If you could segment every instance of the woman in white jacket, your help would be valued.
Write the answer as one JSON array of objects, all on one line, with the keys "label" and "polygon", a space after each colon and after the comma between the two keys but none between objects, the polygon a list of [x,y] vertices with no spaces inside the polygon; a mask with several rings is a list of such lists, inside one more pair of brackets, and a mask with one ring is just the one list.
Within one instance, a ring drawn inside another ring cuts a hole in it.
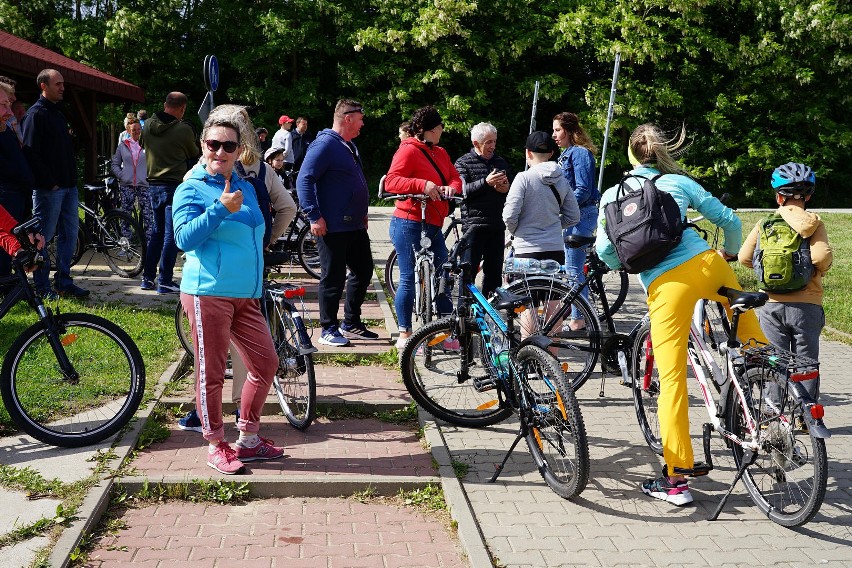
[{"label": "woman in white jacket", "polygon": [[132,212],[134,201],[138,203],[141,213],[141,218],[147,241],[153,226],[153,214],[148,194],[147,165],[145,153],[139,142],[142,133],[142,129],[138,119],[127,117],[127,131],[128,137],[120,141],[111,162],[111,170],[113,174],[119,181],[120,195],[120,206],[123,211]]}]

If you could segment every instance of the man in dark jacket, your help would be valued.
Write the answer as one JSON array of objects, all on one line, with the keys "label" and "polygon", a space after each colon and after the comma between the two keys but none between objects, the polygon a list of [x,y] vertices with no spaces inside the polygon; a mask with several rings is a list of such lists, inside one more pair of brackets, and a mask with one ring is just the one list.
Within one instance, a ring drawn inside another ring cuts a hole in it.
[{"label": "man in dark jacket", "polygon": [[76,159],[68,123],[60,108],[64,97],[64,77],[55,69],[45,69],[39,73],[36,81],[42,93],[38,100],[27,112],[23,125],[24,150],[35,178],[33,197],[34,215],[40,219],[42,233],[47,241],[57,235],[56,271],[54,278],[55,293],[51,288],[49,279],[50,259],[46,258],[43,266],[32,274],[37,289],[44,299],[54,299],[57,293],[80,298],[88,297],[89,291],[75,285],[70,275],[71,261],[77,240],[79,221]]},{"label": "man in dark jacket", "polygon": [[454,164],[463,182],[463,192],[465,199],[462,206],[463,224],[465,230],[472,225],[487,226],[476,231],[471,239],[470,260],[472,266],[477,267],[482,262],[484,275],[482,290],[486,296],[493,292],[502,282],[502,269],[505,233],[505,226],[502,220],[502,213],[512,178],[507,161],[496,154],[497,130],[492,124],[483,122],[474,126],[471,131],[471,139],[473,146],[470,152],[462,156]]},{"label": "man in dark jacket", "polygon": [[[352,140],[359,135],[364,115],[361,103],[345,99],[337,102],[332,129],[323,129],[310,146],[298,176],[296,185],[300,204],[311,223],[311,232],[316,238],[322,273],[318,292],[320,323],[323,329],[319,339],[320,344],[335,346],[348,345],[350,339],[377,339],[378,335],[360,322],[361,308],[372,277],[373,264],[367,227],[369,193],[360,155]],[[338,326],[338,312],[345,285],[346,295],[343,324]]]},{"label": "man in dark jacket", "polygon": [[307,132],[308,120],[300,115],[295,122],[295,127],[290,136],[293,153],[294,162],[293,166],[295,170],[299,170],[304,160],[308,146],[314,139],[312,135]]},{"label": "man in dark jacket", "polygon": [[[180,294],[180,287],[172,278],[178,252],[174,239],[172,220],[172,199],[177,186],[182,183],[184,174],[194,165],[201,153],[194,128],[190,123],[182,120],[187,106],[187,96],[179,92],[170,92],[164,104],[164,110],[147,119],[143,131],[142,143],[146,151],[148,189],[153,215],[153,225],[147,245],[141,290],[156,290],[158,294]],[[159,264],[159,279],[155,281]]]}]

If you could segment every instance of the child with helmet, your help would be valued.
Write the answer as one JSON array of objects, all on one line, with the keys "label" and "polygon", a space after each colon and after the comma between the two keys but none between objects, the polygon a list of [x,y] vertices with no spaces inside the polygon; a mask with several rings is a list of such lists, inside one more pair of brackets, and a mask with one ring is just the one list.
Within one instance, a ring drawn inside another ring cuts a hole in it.
[{"label": "child with helmet", "polygon": [[[759,319],[762,330],[773,345],[819,361],[819,336],[825,324],[825,317],[822,304],[823,294],[822,278],[831,266],[833,257],[825,226],[819,215],[806,210],[806,205],[814,191],[816,178],[812,169],[804,164],[791,162],[775,168],[771,180],[779,207],[775,212],[805,239],[809,239],[811,260],[815,270],[803,289],[782,293],[765,290],[769,295],[769,302],[759,310]],[[762,221],[760,221],[749,234],[738,254],[740,264],[752,268]],[[819,389],[819,379],[803,382],[814,401],[818,401]]]}]

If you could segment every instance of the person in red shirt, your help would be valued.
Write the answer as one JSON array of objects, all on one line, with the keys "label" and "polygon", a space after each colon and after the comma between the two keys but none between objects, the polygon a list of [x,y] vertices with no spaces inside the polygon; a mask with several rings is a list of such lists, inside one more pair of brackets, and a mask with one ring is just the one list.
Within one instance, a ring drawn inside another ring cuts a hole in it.
[{"label": "person in red shirt", "polygon": [[[434,254],[434,265],[441,268],[448,256],[446,244],[441,230],[449,211],[448,203],[443,197],[462,193],[462,181],[446,150],[438,145],[444,128],[440,114],[432,105],[415,110],[410,121],[412,136],[402,141],[394,156],[384,183],[386,191],[398,194],[424,194],[431,200],[423,202],[411,199],[397,201],[389,232],[390,238],[397,253],[400,276],[395,301],[400,333],[396,346],[401,349],[412,332],[412,314],[414,299],[414,250],[419,247],[421,224],[421,202],[426,208],[427,236],[431,239],[431,249]],[[439,315],[448,314],[453,309],[447,297],[438,297],[437,308]],[[458,348],[458,340],[452,340],[453,345],[444,344],[447,349]]]},{"label": "person in red shirt", "polygon": [[[15,258],[18,254],[22,252],[22,247],[18,240],[11,232],[18,223],[1,204],[0,206],[0,248],[7,252],[11,257]],[[44,245],[44,238],[41,234],[30,235],[31,242],[37,245],[37,249],[42,249]]]}]

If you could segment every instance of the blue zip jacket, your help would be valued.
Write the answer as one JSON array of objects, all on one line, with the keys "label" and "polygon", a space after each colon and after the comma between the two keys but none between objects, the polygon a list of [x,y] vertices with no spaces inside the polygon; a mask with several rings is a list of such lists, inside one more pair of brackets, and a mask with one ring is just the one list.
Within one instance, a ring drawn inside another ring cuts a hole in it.
[{"label": "blue zip jacket", "polygon": [[573,191],[580,208],[595,205],[598,201],[600,196],[595,181],[595,158],[591,151],[584,147],[574,145],[564,149],[557,160],[564,177]]},{"label": "blue zip jacket", "polygon": [[[736,255],[742,243],[742,231],[741,222],[733,210],[725,206],[708,192],[699,184],[687,176],[675,174],[667,174],[655,181],[656,188],[671,194],[680,207],[681,216],[686,216],[688,206],[695,209],[709,221],[721,228],[724,233],[724,244],[723,248],[726,253]],[[679,266],[710,248],[707,242],[694,230],[689,228],[684,231],[681,242],[656,266],[639,274],[640,281],[646,291],[654,280],[667,271]],[[621,265],[616,254],[614,246],[606,234],[604,208],[606,204],[614,201],[618,191],[618,184],[606,190],[601,198],[596,241],[596,250],[601,259],[612,269],[618,269]],[[637,166],[629,174],[651,178],[661,173],[654,168],[645,166]],[[630,179],[626,182],[634,189],[638,189],[641,180]]]},{"label": "blue zip jacket", "polygon": [[311,222],[316,222],[320,217],[324,218],[329,232],[340,232],[364,229],[366,225],[369,201],[369,191],[359,155],[354,154],[341,136],[331,129],[323,129],[309,146],[297,178],[296,186],[300,205]]},{"label": "blue zip jacket", "polygon": [[262,241],[265,225],[253,186],[247,181],[234,174],[231,178],[231,191],[242,190],[243,203],[239,211],[232,213],[218,200],[224,189],[225,180],[222,175],[211,176],[203,167],[197,166],[191,172],[187,180],[179,185],[174,195],[172,215],[176,245],[187,254],[181,281],[181,291],[190,295],[242,298],[260,298],[262,289],[263,267]]}]

